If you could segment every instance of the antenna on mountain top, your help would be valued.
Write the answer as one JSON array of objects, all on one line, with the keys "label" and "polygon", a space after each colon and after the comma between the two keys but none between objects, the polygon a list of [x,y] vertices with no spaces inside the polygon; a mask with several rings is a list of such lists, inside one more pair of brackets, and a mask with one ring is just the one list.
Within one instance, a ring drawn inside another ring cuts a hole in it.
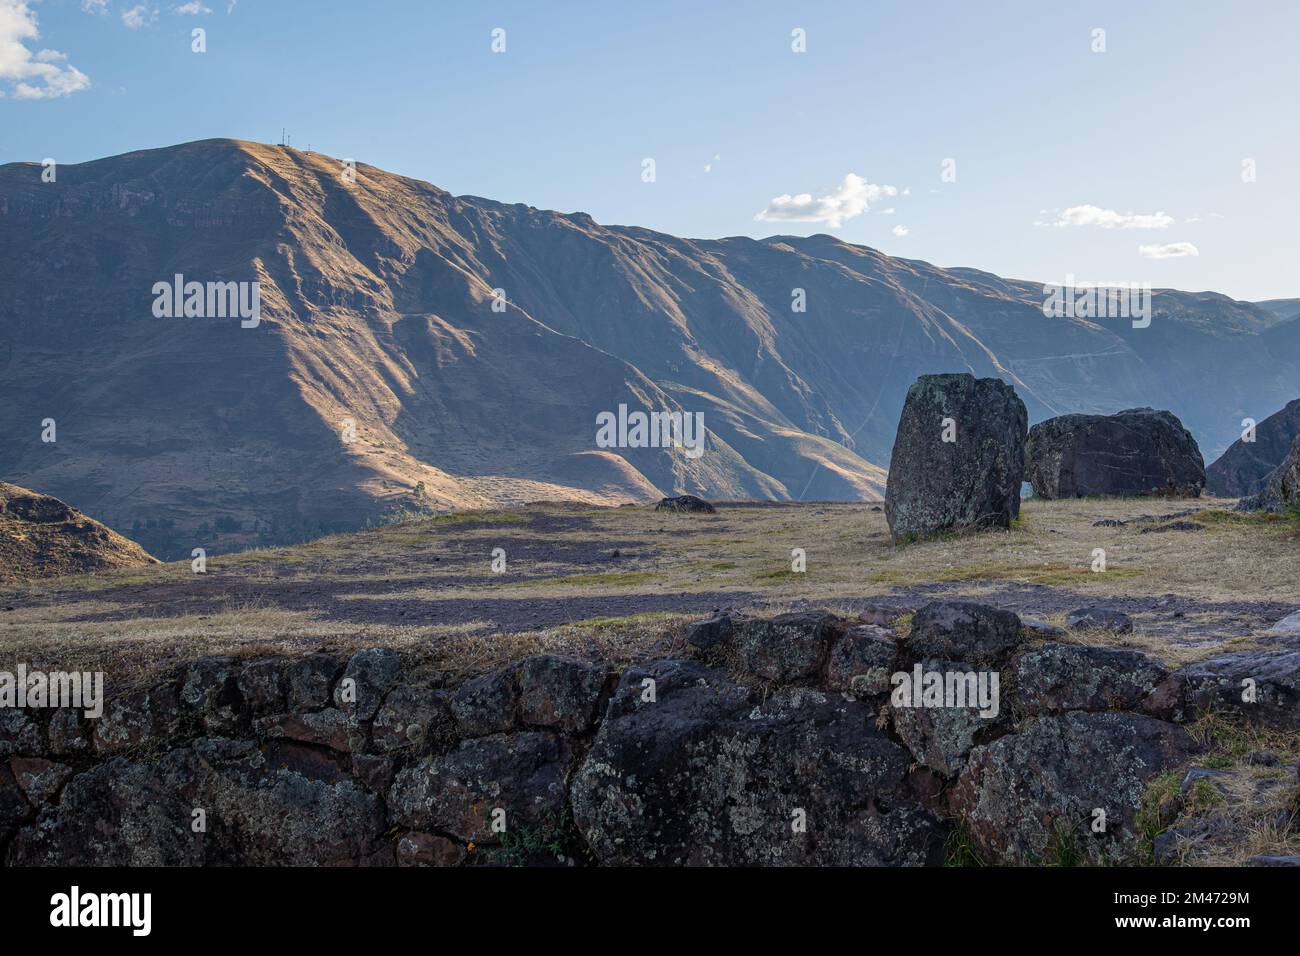
[{"label": "antenna on mountain top", "polygon": [[285,128],[282,127],[282,135],[280,143],[281,147],[289,147],[290,139]]}]

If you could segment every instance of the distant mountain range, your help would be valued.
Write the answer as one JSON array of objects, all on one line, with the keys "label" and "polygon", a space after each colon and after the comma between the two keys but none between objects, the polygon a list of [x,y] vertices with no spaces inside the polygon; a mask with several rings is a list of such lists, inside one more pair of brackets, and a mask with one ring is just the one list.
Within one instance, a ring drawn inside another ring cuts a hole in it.
[{"label": "distant mountain range", "polygon": [[[967,371],[1012,382],[1034,421],[1057,414],[1151,406],[1173,410],[1196,435],[1208,461],[1239,436],[1242,418],[1264,419],[1300,394],[1300,325],[1276,310],[1206,292],[1155,291],[1151,326],[1137,329],[1126,319],[1044,318],[1043,284],[901,259],[826,236],[696,240],[466,196],[357,163],[354,177],[340,160],[299,150],[230,140],[208,140],[58,168],[54,183],[30,162],[0,166],[0,477],[68,501],[168,558],[192,548],[284,542],[357,526],[391,512],[515,504],[550,497],[610,504],[684,491],[713,498],[848,499],[880,496],[906,387],[921,373]],[[709,435],[706,451],[597,444],[597,415],[625,411],[701,413]],[[259,283],[257,322],[230,315],[249,286],[235,287],[227,317],[168,317],[176,275],[185,283]]]}]

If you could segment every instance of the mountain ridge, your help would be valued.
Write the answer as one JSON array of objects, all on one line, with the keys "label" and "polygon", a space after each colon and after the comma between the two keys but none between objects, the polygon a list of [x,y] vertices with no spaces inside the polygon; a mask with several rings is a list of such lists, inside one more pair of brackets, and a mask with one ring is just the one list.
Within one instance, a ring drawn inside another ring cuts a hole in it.
[{"label": "mountain ridge", "polygon": [[[1262,418],[1296,396],[1287,346],[1265,343],[1266,311],[1216,294],[1156,290],[1151,329],[1042,316],[1042,284],[894,257],[826,235],[685,239],[637,226],[602,226],[589,216],[462,196],[357,162],[355,183],[344,182],[339,159],[239,140],[211,139],[59,167],[57,183],[43,183],[34,163],[0,166],[0,221],[13,226],[0,241],[0,430],[15,437],[0,454],[0,475],[78,503],[161,554],[188,553],[188,545],[277,543],[350,527],[392,511],[487,507],[558,497],[605,505],[683,492],[723,498],[846,499],[880,496],[903,394],[919,373],[958,370],[1004,378],[1017,388],[1035,421],[1059,413],[1157,405],[1179,413],[1210,453],[1230,443],[1244,415]],[[696,461],[666,448],[597,449],[594,416],[622,404],[705,414],[709,451]],[[151,286],[178,273],[200,281],[258,281],[263,319],[255,330],[224,319],[157,319],[149,312]],[[59,443],[42,445],[37,424],[49,416],[59,421]],[[795,289],[806,291],[807,311],[790,311]],[[350,418],[358,441],[339,439]],[[1220,370],[1215,388],[1204,388],[1209,369]]]}]

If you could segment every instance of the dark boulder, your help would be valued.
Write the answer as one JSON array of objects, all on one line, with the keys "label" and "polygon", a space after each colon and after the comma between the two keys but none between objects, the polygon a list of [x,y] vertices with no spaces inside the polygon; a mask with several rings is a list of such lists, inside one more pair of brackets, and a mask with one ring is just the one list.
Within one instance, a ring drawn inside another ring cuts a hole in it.
[{"label": "dark boulder", "polygon": [[[937,675],[953,693],[952,699],[926,703],[923,687],[911,689],[901,702],[891,693],[889,709],[895,731],[919,764],[946,778],[952,778],[962,770],[973,747],[1005,723],[1000,701],[1000,675],[959,662],[928,660],[915,664],[916,679],[923,681]],[[986,696],[982,699],[981,683]]]},{"label": "dark boulder", "polygon": [[374,717],[388,691],[395,686],[401,675],[400,659],[393,650],[386,648],[366,648],[353,654],[334,691],[335,704],[356,721],[366,721]]},{"label": "dark boulder", "polygon": [[474,737],[506,732],[515,728],[518,722],[519,699],[518,668],[517,664],[509,664],[492,672],[466,681],[456,692],[451,705],[460,733],[464,736]]},{"label": "dark boulder", "polygon": [[910,755],[876,726],[876,713],[870,707],[802,687],[782,689],[761,700],[720,672],[695,662],[666,660],[625,671],[588,756],[571,787],[574,820],[596,857],[605,864],[820,865],[919,865],[942,860],[943,826],[922,807],[909,782]]},{"label": "dark boulder", "polygon": [[975,747],[949,798],[955,812],[964,816],[969,838],[985,862],[1008,864],[1041,864],[1076,859],[1096,863],[1134,862],[1138,854],[1139,836],[1136,820],[1147,783],[1165,769],[1180,767],[1197,751],[1192,737],[1180,727],[1149,717],[1120,712],[1092,713],[1075,712],[1056,717],[1044,717],[1016,733],[1006,735],[989,744]]},{"label": "dark boulder", "polygon": [[1244,652],[1224,655],[1189,665],[1176,673],[1184,684],[1185,704],[1189,720],[1210,711],[1232,714],[1255,724],[1300,731],[1300,651]]},{"label": "dark boulder", "polygon": [[531,727],[549,728],[571,734],[582,734],[589,730],[597,721],[606,675],[603,669],[584,662],[547,655],[539,655],[525,659],[520,666],[519,677],[520,712],[523,723]]},{"label": "dark boulder", "polygon": [[1237,440],[1213,463],[1206,469],[1206,490],[1220,497],[1245,497],[1257,494],[1263,490],[1268,477],[1286,458],[1297,438],[1300,438],[1300,399],[1297,399],[1256,425],[1254,441]]},{"label": "dark boulder", "polygon": [[831,642],[843,628],[837,618],[829,613],[814,611],[800,611],[779,615],[770,619],[756,619],[745,621],[734,633],[729,643],[737,653],[739,666],[747,672],[763,679],[780,683],[786,683],[816,677],[824,667]]},{"label": "dark boulder", "polygon": [[829,690],[849,693],[858,698],[879,696],[889,692],[891,675],[895,672],[898,647],[893,633],[885,628],[864,623],[851,628],[832,645],[826,669],[826,686]]},{"label": "dark boulder", "polygon": [[498,843],[502,834],[555,825],[563,817],[571,756],[571,746],[565,738],[546,732],[511,733],[465,740],[445,755],[428,758],[398,773],[389,794],[388,805],[393,822],[416,829],[442,831],[467,842]]},{"label": "dark boulder", "polygon": [[1146,408],[1125,410],[1109,416],[1079,414],[1065,415],[1039,423],[1030,429],[1026,449],[1027,477],[1037,498],[1056,499],[1094,495],[1198,497],[1207,480],[1203,458],[1194,438],[1173,413]]},{"label": "dark boulder", "polygon": [[1022,641],[1021,622],[1016,613],[972,602],[952,601],[937,601],[924,606],[913,617],[912,628],[904,646],[910,657],[969,661],[976,664],[1000,664]]},{"label": "dark boulder", "polygon": [[890,461],[884,509],[893,541],[918,539],[942,530],[985,527],[1007,528],[1019,513],[1027,419],[1026,407],[1010,385],[998,379],[976,379],[970,374],[922,375],[908,390]]},{"label": "dark boulder", "polygon": [[716,509],[708,502],[696,496],[687,494],[663,499],[656,505],[655,511],[669,511],[685,513],[702,513],[711,514],[716,513]]},{"label": "dark boulder", "polygon": [[1046,643],[1026,651],[1017,658],[1012,670],[1016,708],[1020,714],[1036,714],[1080,710],[1138,710],[1169,676],[1167,669],[1137,651],[1059,643]]},{"label": "dark boulder", "polygon": [[[309,752],[296,758],[266,754],[248,742],[203,738],[152,761],[133,762],[119,756],[73,777],[65,786],[59,804],[45,807],[35,825],[20,830],[10,845],[7,862],[12,865],[114,866],[275,865],[334,865],[356,863],[368,857],[385,829],[380,799],[363,791],[336,765]],[[205,829],[195,829],[199,809]]]}]

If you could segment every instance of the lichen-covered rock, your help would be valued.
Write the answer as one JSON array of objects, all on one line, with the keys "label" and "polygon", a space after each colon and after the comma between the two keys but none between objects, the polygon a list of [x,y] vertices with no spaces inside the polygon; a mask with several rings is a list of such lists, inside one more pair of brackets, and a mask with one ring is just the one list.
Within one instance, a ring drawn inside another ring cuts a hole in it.
[{"label": "lichen-covered rock", "polygon": [[[1125,713],[1075,713],[1043,718],[1016,732],[975,748],[949,796],[954,812],[963,817],[969,838],[985,861],[1007,864],[1052,863],[1057,857],[1074,856],[1093,862],[1133,862],[1138,844],[1136,821],[1146,784],[1161,771],[1182,766],[1197,751],[1193,739],[1181,727],[1149,717]],[[1104,830],[1097,832],[1094,826],[1104,820]]]},{"label": "lichen-covered rock", "polygon": [[1169,674],[1167,669],[1137,651],[1057,643],[1047,643],[1024,652],[1016,659],[1013,669],[1017,713],[1029,715],[1077,710],[1138,710]]},{"label": "lichen-covered rock", "polygon": [[1198,497],[1206,481],[1204,462],[1194,437],[1171,412],[1138,407],[1109,415],[1070,414],[1039,423],[1030,430],[1026,447],[1027,476],[1036,497],[1047,499],[1083,497],[1092,495]]},{"label": "lichen-covered rock", "polygon": [[886,694],[890,688],[890,678],[895,669],[898,648],[892,632],[882,627],[865,624],[850,628],[832,644],[826,669],[826,687],[832,691],[847,692],[859,698]]},{"label": "lichen-covered rock", "polygon": [[247,711],[255,716],[284,712],[286,706],[286,694],[284,674],[284,660],[270,658],[250,662],[244,665],[236,679],[237,689]]},{"label": "lichen-covered rock", "polygon": [[924,606],[914,614],[911,631],[904,645],[905,651],[915,659],[928,658],[947,660],[964,660],[981,665],[1000,664],[1022,641],[1020,618],[1012,612],[972,602],[956,601],[937,601]]},{"label": "lichen-covered rock", "polygon": [[[201,738],[188,747],[170,751],[157,761],[133,762],[119,756],[73,777],[57,805],[45,807],[35,823],[18,831],[10,845],[7,862],[11,865],[139,866],[144,865],[322,865],[359,863],[370,855],[384,830],[379,798],[364,792],[329,762],[311,761],[309,773],[278,766],[250,743]],[[194,832],[195,811],[201,810],[206,830]]]},{"label": "lichen-covered rock", "polygon": [[921,805],[908,780],[910,757],[875,726],[875,712],[866,706],[806,688],[780,689],[761,703],[718,671],[695,662],[666,660],[625,671],[591,749],[572,785],[573,820],[600,861],[609,864],[714,864],[917,865],[941,860],[942,827]]},{"label": "lichen-covered rock", "polygon": [[[914,694],[909,694],[906,705],[896,704],[891,693],[889,711],[895,731],[918,763],[946,778],[952,778],[960,772],[977,741],[985,738],[1007,722],[1000,701],[1000,677],[995,685],[988,671],[982,674],[969,664],[947,661],[927,660],[917,664],[923,675],[941,675],[946,685],[962,695],[962,700],[945,701],[938,706],[928,706]],[[982,700],[980,685],[982,678],[987,696]]]},{"label": "lichen-covered rock", "polygon": [[41,758],[25,757],[15,757],[10,759],[9,766],[15,780],[33,806],[38,806],[54,798],[73,772],[67,765]]},{"label": "lichen-covered rock", "polygon": [[90,738],[81,710],[70,708],[58,708],[51,715],[47,731],[50,754],[56,756],[68,756],[87,752],[91,745]]},{"label": "lichen-covered rock", "polygon": [[525,726],[555,729],[565,733],[582,734],[596,723],[606,676],[602,669],[583,662],[547,655],[528,657],[519,666],[520,715]]},{"label": "lichen-covered rock", "polygon": [[418,753],[426,753],[439,741],[450,739],[454,723],[447,696],[444,692],[421,687],[399,686],[389,693],[372,724],[372,737],[375,748],[382,752],[408,750]]},{"label": "lichen-covered rock", "polygon": [[463,841],[486,844],[498,842],[500,834],[492,829],[495,820],[503,820],[507,831],[522,832],[525,828],[544,826],[564,816],[571,759],[570,744],[563,738],[548,732],[526,732],[503,734],[463,741],[445,755],[430,757],[399,772],[387,798],[391,818],[395,823],[420,830],[437,830],[454,835]]},{"label": "lichen-covered rock", "polygon": [[402,835],[397,841],[395,851],[397,866],[416,866],[449,867],[458,865],[466,858],[466,852],[464,847],[440,835],[417,831],[412,831]]},{"label": "lichen-covered rock", "polygon": [[261,737],[275,739],[287,739],[332,749],[341,753],[348,753],[364,748],[364,735],[342,710],[330,708],[325,710],[296,714],[282,714],[256,719],[253,724],[254,732]]},{"label": "lichen-covered rock", "polygon": [[1220,656],[1184,667],[1176,673],[1184,685],[1184,705],[1189,719],[1211,710],[1234,714],[1252,723],[1277,728],[1300,729],[1300,651],[1244,652]]},{"label": "lichen-covered rock", "polygon": [[894,542],[924,537],[942,530],[985,527],[1007,528],[1019,513],[1027,421],[1026,407],[1010,385],[998,379],[977,379],[969,374],[922,375],[908,390],[893,449],[886,488],[885,513]]},{"label": "lichen-covered rock", "polygon": [[43,752],[43,743],[39,725],[22,710],[14,708],[0,708],[0,758],[13,754],[39,754]]},{"label": "lichen-covered rock", "polygon": [[400,660],[395,652],[386,648],[367,648],[353,653],[334,691],[335,704],[355,721],[368,721],[374,717],[390,689],[396,685],[401,675]]},{"label": "lichen-covered rock", "polygon": [[734,618],[728,614],[717,614],[712,617],[703,621],[695,622],[688,626],[686,638],[689,643],[703,650],[709,650],[727,641],[732,637],[734,629]]},{"label": "lichen-covered rock", "polygon": [[321,709],[331,705],[331,693],[340,665],[336,658],[323,654],[315,654],[290,663],[285,669],[289,709],[295,712],[302,712]]},{"label": "lichen-covered rock", "polygon": [[185,709],[194,713],[199,717],[206,732],[219,735],[232,733],[238,725],[242,704],[237,685],[237,674],[232,660],[228,658],[206,658],[195,662],[186,669],[180,688],[180,700]]},{"label": "lichen-covered rock", "polygon": [[817,677],[825,665],[831,641],[844,629],[832,614],[814,611],[801,611],[778,615],[770,619],[746,620],[736,631],[730,643],[737,653],[739,666],[746,671],[763,679],[780,683],[785,683]]},{"label": "lichen-covered rock", "polygon": [[102,717],[94,723],[93,738],[96,751],[101,754],[113,754],[129,748],[162,746],[167,743],[177,731],[180,721],[177,683],[168,682],[151,688],[129,692],[106,702]]},{"label": "lichen-covered rock", "polygon": [[33,813],[32,806],[24,794],[23,788],[11,772],[6,762],[0,762],[0,838],[7,838],[13,829],[29,819]]},{"label": "lichen-covered rock", "polygon": [[465,682],[456,692],[451,704],[460,734],[467,737],[484,736],[511,731],[518,725],[519,698],[518,667],[512,664]]}]

